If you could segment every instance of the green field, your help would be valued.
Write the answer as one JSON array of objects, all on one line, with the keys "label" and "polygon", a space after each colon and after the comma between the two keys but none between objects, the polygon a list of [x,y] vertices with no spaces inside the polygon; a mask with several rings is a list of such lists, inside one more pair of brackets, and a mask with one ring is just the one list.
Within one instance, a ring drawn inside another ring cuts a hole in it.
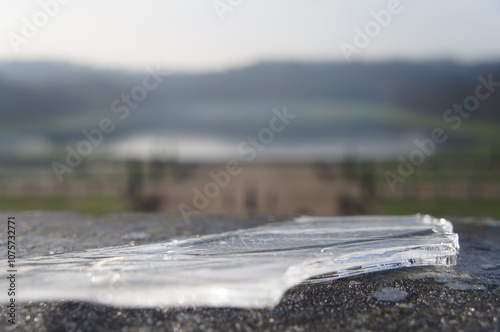
[{"label": "green field", "polygon": [[[456,216],[465,217],[469,216],[480,217],[489,217],[500,219],[500,205],[497,199],[489,198],[460,199],[444,198],[439,198],[425,201],[414,198],[401,198],[395,199],[379,198],[375,198],[372,203],[373,209],[372,213],[376,214],[399,215],[407,215],[419,213],[425,214],[429,214],[440,217]],[[59,196],[34,197],[24,196],[0,196],[0,210],[9,211],[73,211],[85,214],[94,215],[102,215],[114,213],[131,209],[127,199],[122,197],[91,196],[82,198],[71,198]]]},{"label": "green field", "polygon": [[399,215],[406,215],[419,213],[424,214],[430,214],[439,217],[491,217],[496,219],[500,219],[500,205],[498,199],[488,198],[461,199],[441,198],[425,201],[414,198],[389,199],[385,198],[383,199],[375,199],[374,204],[378,214]]},{"label": "green field", "polygon": [[6,196],[4,195],[0,197],[0,210],[9,211],[73,211],[85,214],[96,215],[103,215],[123,211],[129,209],[129,203],[127,199],[123,197],[95,196],[91,196],[80,198],[76,197],[58,196],[44,196],[40,197],[20,196]]}]

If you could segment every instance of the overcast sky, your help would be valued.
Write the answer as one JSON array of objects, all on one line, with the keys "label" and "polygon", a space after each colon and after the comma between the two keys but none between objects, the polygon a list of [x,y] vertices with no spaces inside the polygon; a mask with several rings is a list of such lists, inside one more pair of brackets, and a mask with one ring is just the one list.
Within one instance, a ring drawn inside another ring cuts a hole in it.
[{"label": "overcast sky", "polygon": [[[67,4],[59,5],[58,12],[45,22],[41,4],[57,1],[0,0],[0,60],[46,60],[70,62],[107,68],[143,69],[147,66],[159,65],[170,70],[215,70],[234,67],[264,60],[346,61],[339,45],[346,43],[354,45],[355,29],[373,25],[372,11],[387,10],[389,1],[309,0],[172,0],[56,0]],[[373,36],[368,46],[359,48],[359,54],[353,54],[352,59],[360,61],[368,60],[401,59],[421,60],[432,59],[453,59],[461,62],[500,60],[500,1],[496,0],[401,0],[398,14],[393,14],[386,27],[380,27],[380,32]],[[41,27],[31,37],[23,33],[23,27],[34,21]],[[236,3],[232,11],[218,12],[213,6],[218,3]],[[15,49],[13,40],[17,41],[18,53]]]}]

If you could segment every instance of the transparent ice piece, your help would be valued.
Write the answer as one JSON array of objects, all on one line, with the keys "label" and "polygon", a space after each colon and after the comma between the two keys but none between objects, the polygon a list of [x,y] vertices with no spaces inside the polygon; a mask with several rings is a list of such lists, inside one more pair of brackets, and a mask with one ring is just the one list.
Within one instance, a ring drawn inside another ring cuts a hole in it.
[{"label": "transparent ice piece", "polygon": [[[339,217],[302,217],[290,222],[275,223],[260,227],[163,243],[132,246],[111,247],[32,258],[20,260],[17,267],[18,301],[39,301],[76,300],[94,302],[122,307],[191,306],[265,307],[277,305],[286,290],[301,283],[315,283],[364,273],[403,267],[425,265],[455,265],[458,248],[458,235],[452,232],[452,224],[448,221],[427,216],[416,215],[399,217],[389,216]],[[1,289],[7,289],[8,276],[4,275],[0,281]],[[4,293],[3,302],[8,301]],[[8,265],[4,259],[3,266]]]}]

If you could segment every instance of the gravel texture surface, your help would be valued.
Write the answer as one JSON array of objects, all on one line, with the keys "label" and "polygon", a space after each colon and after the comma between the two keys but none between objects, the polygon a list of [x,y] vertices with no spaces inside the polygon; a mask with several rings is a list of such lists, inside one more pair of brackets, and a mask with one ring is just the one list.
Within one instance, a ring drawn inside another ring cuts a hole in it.
[{"label": "gravel texture surface", "polygon": [[[261,331],[390,330],[500,331],[500,222],[491,220],[479,220],[459,218],[450,218],[460,238],[461,251],[457,266],[447,268],[421,267],[379,272],[312,285],[300,285],[289,290],[278,306],[268,309],[248,310],[229,308],[122,309],[86,303],[65,302],[21,304],[17,309],[18,323],[14,326],[8,323],[3,306],[0,329],[9,331]],[[247,218],[211,217],[195,219],[189,225],[179,219],[157,214],[120,214],[101,218],[83,216],[71,213],[3,213],[0,218],[6,221],[8,216],[15,216],[19,258],[45,255],[69,251],[132,243],[139,244],[159,242],[200,234],[215,233],[262,225],[271,222],[290,219],[285,217],[256,216]],[[6,246],[6,226],[0,233],[2,248]]]}]

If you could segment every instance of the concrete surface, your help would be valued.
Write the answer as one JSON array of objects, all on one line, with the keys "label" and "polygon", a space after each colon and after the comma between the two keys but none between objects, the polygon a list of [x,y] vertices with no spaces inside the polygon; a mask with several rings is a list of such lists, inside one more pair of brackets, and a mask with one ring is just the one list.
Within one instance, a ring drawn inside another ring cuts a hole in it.
[{"label": "concrete surface", "polygon": [[[19,321],[14,327],[7,323],[4,306],[0,329],[10,331],[210,331],[323,331],[327,330],[396,331],[406,330],[427,331],[500,331],[500,222],[491,220],[479,220],[460,218],[450,218],[460,236],[461,251],[457,266],[449,268],[419,267],[373,273],[314,285],[301,285],[289,290],[279,305],[271,309],[248,310],[228,308],[123,309],[85,303],[68,302],[23,304],[16,309]],[[123,214],[102,218],[82,216],[70,213],[13,213],[0,213],[1,221],[15,215],[17,223],[19,259],[74,250],[132,243],[141,244],[169,240],[189,235],[215,233],[287,219],[261,216],[244,218],[214,217],[195,219],[189,225],[179,219],[153,214]],[[0,242],[5,249],[6,228],[0,232]]]}]

